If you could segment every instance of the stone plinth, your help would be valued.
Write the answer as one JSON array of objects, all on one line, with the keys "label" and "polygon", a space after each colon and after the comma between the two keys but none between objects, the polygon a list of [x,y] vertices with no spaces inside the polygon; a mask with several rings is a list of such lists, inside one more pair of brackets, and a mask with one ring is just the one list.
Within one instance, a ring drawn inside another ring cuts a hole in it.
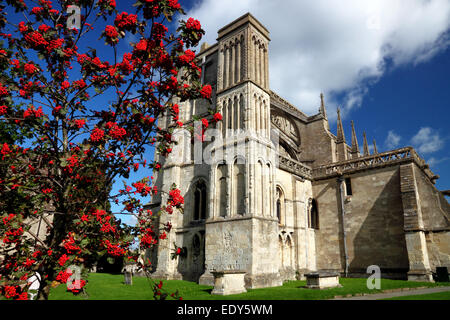
[{"label": "stone plinth", "polygon": [[238,271],[232,270],[234,271],[215,271],[211,272],[214,277],[214,288],[211,294],[216,295],[224,295],[237,294],[241,293],[246,292],[244,285],[245,284],[244,277],[246,273],[245,271]]},{"label": "stone plinth", "polygon": [[428,282],[434,282],[433,278],[432,273],[430,270],[411,270],[407,273],[408,277],[408,281]]},{"label": "stone plinth", "polygon": [[342,287],[339,283],[339,273],[327,272],[325,273],[311,273],[305,274],[307,281],[307,288],[316,289],[324,289],[338,287]]}]

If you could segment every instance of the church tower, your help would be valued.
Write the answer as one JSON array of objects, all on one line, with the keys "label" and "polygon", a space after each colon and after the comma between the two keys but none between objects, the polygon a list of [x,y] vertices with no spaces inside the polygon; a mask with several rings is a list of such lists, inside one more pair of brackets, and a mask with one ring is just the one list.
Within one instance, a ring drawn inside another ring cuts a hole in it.
[{"label": "church tower", "polygon": [[[438,244],[447,242],[449,223],[444,217],[450,210],[450,205],[433,185],[437,178],[422,158],[410,147],[378,153],[375,141],[371,155],[365,131],[360,150],[353,121],[350,147],[346,142],[340,109],[338,115],[336,136],[331,133],[322,94],[318,114],[308,116],[269,88],[268,48],[270,39],[268,30],[250,14],[246,14],[219,30],[217,42],[211,45],[203,44],[197,55],[202,68],[202,84],[212,86],[212,104],[223,116],[223,121],[213,121],[208,100],[172,101],[179,104],[181,123],[201,129],[195,122],[199,119],[211,119],[203,141],[201,131],[177,130],[171,137],[177,142],[168,158],[154,156],[164,170],[152,173],[159,192],[146,207],[156,216],[167,199],[172,183],[176,184],[185,199],[183,210],[158,216],[161,224],[172,225],[171,233],[155,235],[167,238],[147,253],[154,267],[152,277],[159,279],[181,279],[209,285],[214,285],[214,271],[245,273],[245,288],[281,286],[283,280],[294,280],[310,272],[333,271],[348,275],[362,276],[369,265],[379,265],[385,277],[432,281],[431,271],[442,265],[449,253]],[[169,121],[164,117],[158,120],[158,126],[167,130]],[[181,246],[182,254],[174,254]]]},{"label": "church tower", "polygon": [[253,288],[281,285],[277,257],[277,235],[278,222],[275,212],[275,198],[274,171],[276,159],[275,150],[271,142],[270,119],[270,102],[268,58],[269,31],[249,13],[218,30],[217,105],[223,116],[223,120],[219,125],[223,144],[217,143],[221,139],[216,139],[213,153],[221,154],[218,149],[223,149],[223,158],[218,157],[210,168],[209,218],[205,222],[205,244],[206,254],[204,275],[200,279],[200,283],[212,285],[213,279],[211,272],[215,270],[227,270],[246,271],[246,287]]}]

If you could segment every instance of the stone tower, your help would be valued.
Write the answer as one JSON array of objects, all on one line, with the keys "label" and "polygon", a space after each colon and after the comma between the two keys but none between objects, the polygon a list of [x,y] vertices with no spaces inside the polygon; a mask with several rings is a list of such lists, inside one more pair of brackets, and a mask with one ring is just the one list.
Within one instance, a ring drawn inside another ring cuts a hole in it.
[{"label": "stone tower", "polygon": [[251,14],[246,14],[218,31],[217,105],[223,116],[223,122],[218,126],[222,133],[224,158],[216,161],[210,168],[210,180],[209,217],[206,221],[206,230],[205,247],[207,253],[205,262],[206,272],[200,279],[200,283],[211,284],[213,279],[210,272],[214,270],[246,270],[246,287],[251,288],[282,285],[278,272],[277,251],[277,232],[278,224],[274,208],[274,171],[275,159],[274,148],[270,139],[270,97],[268,75],[268,56],[269,32]]},{"label": "stone tower", "polygon": [[[164,170],[154,174],[159,193],[146,207],[156,213],[166,200],[172,183],[176,184],[185,199],[184,211],[161,215],[162,223],[171,222],[172,230],[152,253],[151,261],[155,267],[153,277],[161,279],[183,279],[213,285],[213,271],[244,271],[247,288],[278,286],[285,280],[292,280],[314,271],[336,271],[344,275],[366,277],[367,266],[378,265],[381,269],[382,277],[432,281],[431,273],[441,266],[450,267],[449,241],[450,237],[450,205],[433,184],[438,177],[411,147],[379,152],[374,141],[374,152],[370,153],[365,131],[361,150],[353,121],[351,145],[346,143],[343,121],[339,110],[336,135],[330,131],[324,99],[321,94],[319,113],[308,116],[269,88],[268,45],[270,40],[268,30],[250,14],[246,14],[218,30],[217,44],[203,44],[197,56],[202,65],[202,82],[212,86],[212,104],[224,115],[221,122],[210,121],[202,143],[185,130],[172,134],[177,143],[168,159],[156,157]],[[189,125],[197,118],[212,118],[208,111],[208,102],[201,99],[180,103],[180,121]],[[176,246],[184,248],[184,254],[172,259]],[[165,129],[167,121],[163,117],[157,124]]]}]

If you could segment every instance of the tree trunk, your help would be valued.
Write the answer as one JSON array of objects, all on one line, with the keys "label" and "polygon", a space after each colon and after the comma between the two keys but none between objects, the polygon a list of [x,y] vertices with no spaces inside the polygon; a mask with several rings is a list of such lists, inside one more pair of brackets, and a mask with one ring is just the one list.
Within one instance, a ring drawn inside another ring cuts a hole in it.
[{"label": "tree trunk", "polygon": [[50,291],[51,286],[49,283],[45,285],[44,288],[40,289],[38,295],[37,300],[48,300],[49,293]]}]

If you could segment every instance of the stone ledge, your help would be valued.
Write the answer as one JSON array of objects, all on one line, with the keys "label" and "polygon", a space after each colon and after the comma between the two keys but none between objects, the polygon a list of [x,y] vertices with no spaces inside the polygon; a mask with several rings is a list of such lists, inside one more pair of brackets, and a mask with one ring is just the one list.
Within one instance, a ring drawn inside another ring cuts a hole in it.
[{"label": "stone ledge", "polygon": [[411,291],[425,289],[431,288],[432,287],[420,286],[422,287],[406,288],[402,288],[390,289],[379,291],[372,293],[361,293],[342,295],[338,295],[334,296],[334,299],[348,298],[362,296],[369,296],[374,294],[391,293],[407,291]]},{"label": "stone ledge", "polygon": [[307,281],[307,283],[306,288],[313,289],[327,289],[331,288],[342,287],[339,282],[339,273],[337,272],[312,272],[314,273],[309,273],[305,274]]},{"label": "stone ledge", "polygon": [[244,278],[247,271],[235,270],[221,270],[219,271],[214,271],[210,272],[214,275],[214,288],[211,293],[213,295],[226,295],[237,294],[247,292],[245,288],[245,283]]},{"label": "stone ledge", "polygon": [[338,272],[313,272],[305,274],[305,276],[313,278],[319,278],[336,277],[340,275],[340,273]]}]

